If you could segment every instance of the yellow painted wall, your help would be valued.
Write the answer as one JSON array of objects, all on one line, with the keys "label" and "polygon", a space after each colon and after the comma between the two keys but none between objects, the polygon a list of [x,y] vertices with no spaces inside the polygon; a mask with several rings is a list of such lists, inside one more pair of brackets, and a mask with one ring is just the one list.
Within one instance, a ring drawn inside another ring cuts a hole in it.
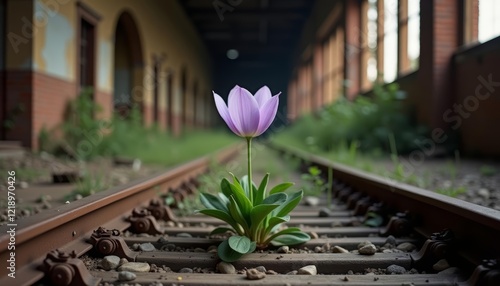
[{"label": "yellow painted wall", "polygon": [[[182,66],[187,66],[188,82],[188,92],[192,90],[193,81],[197,80],[199,90],[207,90],[211,88],[212,84],[210,61],[209,56],[199,36],[177,1],[153,0],[82,0],[81,2],[100,15],[101,19],[97,26],[96,61],[96,86],[99,91],[111,93],[113,88],[114,50],[114,35],[117,22],[120,15],[123,11],[127,11],[133,16],[140,34],[144,61],[143,80],[136,88],[142,89],[144,96],[144,102],[149,106],[152,102],[152,55],[166,55],[161,72],[165,74],[170,69],[174,74],[174,111],[179,114],[181,106],[180,81],[180,71]],[[19,4],[12,5],[10,10],[15,10],[15,5],[19,5],[23,2],[32,3],[33,13],[33,19],[36,27],[33,48],[33,55],[34,69],[38,72],[44,73],[74,82],[76,78],[76,61],[77,49],[76,44],[77,30],[77,0],[18,0]],[[14,57],[8,57],[8,66],[19,66],[25,63],[30,53],[20,53]],[[164,92],[167,88],[160,88],[160,105],[164,110],[166,103]],[[18,9],[29,15],[26,9]],[[8,15],[18,19],[20,15]],[[166,76],[162,75],[162,80],[164,85]],[[200,94],[200,96],[210,96],[210,94]]]}]

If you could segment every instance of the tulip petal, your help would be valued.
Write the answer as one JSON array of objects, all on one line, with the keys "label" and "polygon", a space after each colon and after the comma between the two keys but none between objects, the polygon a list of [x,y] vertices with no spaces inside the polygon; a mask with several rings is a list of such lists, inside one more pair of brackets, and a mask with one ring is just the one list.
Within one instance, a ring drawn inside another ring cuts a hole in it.
[{"label": "tulip petal", "polygon": [[278,93],[278,94],[274,96],[264,104],[265,105],[260,108],[260,120],[257,132],[256,132],[255,136],[259,136],[267,130],[274,120],[277,113],[278,108],[279,104],[279,95],[282,93]]},{"label": "tulip petal", "polygon": [[252,94],[247,90],[236,85],[231,91],[229,95],[228,102],[228,110],[235,127],[239,132],[241,137],[253,137],[257,130],[259,125],[259,120],[260,116],[259,107],[257,102]]},{"label": "tulip petal", "polygon": [[255,98],[258,104],[259,104],[259,108],[263,108],[262,107],[267,101],[271,99],[272,95],[270,89],[266,86],[262,86],[255,94]]},{"label": "tulip petal", "polygon": [[231,119],[228,109],[225,102],[224,101],[219,95],[214,92],[213,93],[213,94],[217,110],[222,118],[226,123],[232,132],[238,135],[240,135],[238,130]]}]

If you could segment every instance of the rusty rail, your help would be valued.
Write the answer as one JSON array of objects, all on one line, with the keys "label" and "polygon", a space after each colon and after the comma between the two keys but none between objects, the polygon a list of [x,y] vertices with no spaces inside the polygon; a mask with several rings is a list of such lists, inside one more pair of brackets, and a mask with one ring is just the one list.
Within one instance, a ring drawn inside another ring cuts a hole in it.
[{"label": "rusty rail", "polygon": [[447,229],[454,235],[454,246],[460,253],[461,264],[469,269],[481,264],[483,259],[496,259],[500,257],[500,245],[497,241],[500,237],[500,211],[495,210],[443,195],[376,175],[364,172],[342,164],[336,163],[316,155],[293,148],[269,144],[270,147],[280,152],[285,153],[301,160],[301,164],[318,166],[326,174],[328,168],[332,168],[335,179],[349,185],[352,189],[352,193],[358,192],[363,196],[367,196],[378,201],[383,202],[386,209],[392,209],[406,212],[406,217],[411,218],[411,225],[425,237],[430,237],[432,233],[438,232]]},{"label": "rusty rail", "polygon": [[[89,251],[92,247],[86,240],[97,227],[108,226],[112,229],[124,230],[130,226],[130,222],[125,219],[130,211],[137,207],[144,206],[153,198],[179,186],[183,183],[189,181],[206,172],[212,159],[220,163],[226,162],[236,155],[240,149],[240,145],[234,145],[213,155],[208,155],[144,179],[137,180],[122,186],[118,186],[71,203],[17,221],[15,241],[15,250],[16,278],[7,277],[7,267],[1,267],[0,274],[0,285],[31,285],[43,277],[45,273],[38,269],[48,252],[57,249],[75,251],[77,256]],[[8,226],[0,226],[0,260],[3,265],[9,259],[11,251],[8,247],[10,237],[7,233]]]}]

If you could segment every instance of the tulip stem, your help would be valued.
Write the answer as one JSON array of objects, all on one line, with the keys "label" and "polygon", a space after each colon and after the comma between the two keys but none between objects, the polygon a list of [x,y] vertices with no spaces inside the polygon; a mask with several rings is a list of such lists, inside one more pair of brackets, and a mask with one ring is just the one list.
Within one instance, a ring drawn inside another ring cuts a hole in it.
[{"label": "tulip stem", "polygon": [[247,142],[247,148],[248,172],[248,190],[249,198],[253,205],[253,190],[252,173],[251,154],[251,147],[252,137],[248,137],[246,138]]}]

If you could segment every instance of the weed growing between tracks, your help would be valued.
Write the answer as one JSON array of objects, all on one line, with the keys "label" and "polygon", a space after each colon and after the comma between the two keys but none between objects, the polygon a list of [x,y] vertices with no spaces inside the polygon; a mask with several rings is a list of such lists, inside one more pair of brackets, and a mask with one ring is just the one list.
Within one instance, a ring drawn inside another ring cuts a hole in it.
[{"label": "weed growing between tracks", "polygon": [[234,233],[218,246],[218,255],[223,261],[232,262],[246,254],[254,252],[256,248],[265,249],[269,244],[278,245],[290,245],[299,244],[309,240],[309,235],[294,227],[282,229],[282,224],[290,220],[289,214],[298,204],[303,196],[303,190],[290,194],[284,192],[294,184],[287,182],[278,184],[269,190],[266,189],[269,182],[269,172],[264,176],[259,184],[254,184],[252,177],[252,139],[260,135],[266,131],[274,120],[278,109],[279,101],[279,94],[273,96],[268,87],[264,86],[253,95],[247,90],[236,85],[229,93],[227,105],[219,95],[214,93],[215,104],[219,113],[233,133],[246,139],[247,145],[247,174],[240,179],[230,172],[232,180],[222,179],[220,186],[220,192],[215,195],[208,193],[201,193],[200,199],[205,208],[198,212],[225,221],[231,227],[217,227],[210,234],[222,234],[228,232]]}]

